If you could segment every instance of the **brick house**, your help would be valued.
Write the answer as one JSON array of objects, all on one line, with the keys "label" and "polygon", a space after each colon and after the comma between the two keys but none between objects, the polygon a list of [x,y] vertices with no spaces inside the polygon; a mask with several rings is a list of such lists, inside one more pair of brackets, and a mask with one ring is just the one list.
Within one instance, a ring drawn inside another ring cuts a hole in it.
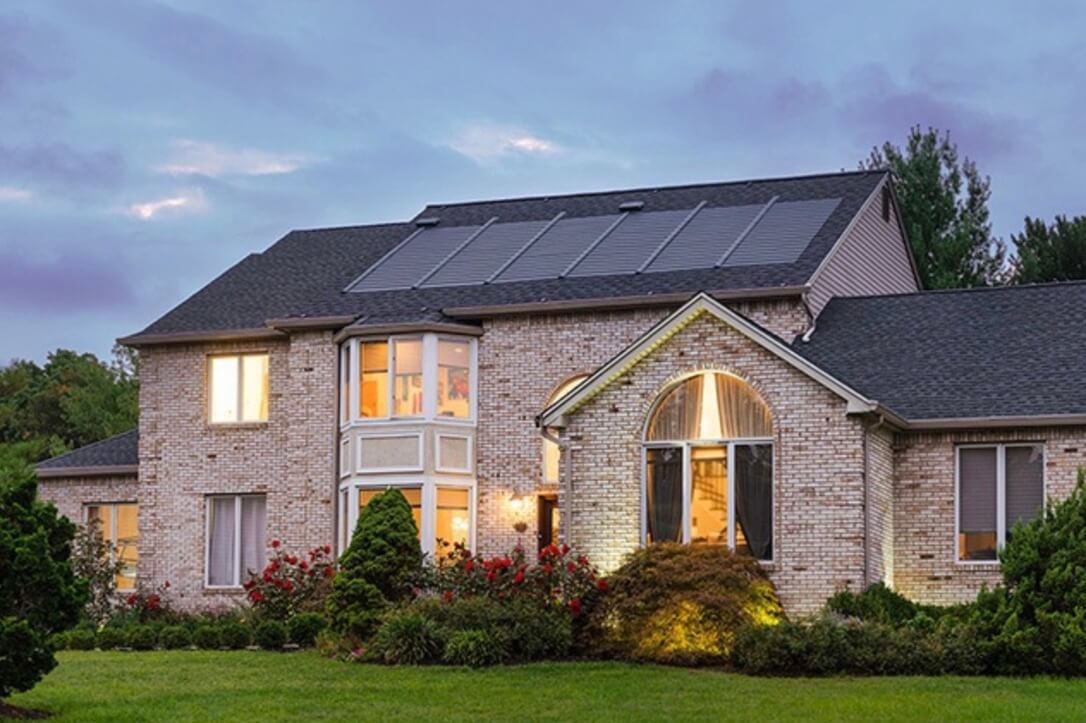
[{"label": "brick house", "polygon": [[145,330],[120,340],[141,350],[140,428],[40,464],[41,494],[75,521],[96,515],[128,564],[121,585],[170,583],[181,604],[202,608],[237,596],[246,570],[259,567],[273,537],[292,549],[347,544],[359,511],[378,490],[397,485],[412,503],[424,550],[440,556],[440,541],[463,541],[485,553],[564,540],[610,570],[631,550],[655,540],[725,543],[762,559],[790,612],[814,611],[833,592],[883,581],[916,600],[934,603],[958,602],[999,577],[995,553],[1016,521],[1034,516],[1045,498],[1067,495],[1086,460],[1086,386],[1081,383],[1086,284],[1069,284],[943,292],[921,292],[888,175],[874,171],[802,177],[431,206],[406,223],[293,231],[262,253],[251,254]]}]

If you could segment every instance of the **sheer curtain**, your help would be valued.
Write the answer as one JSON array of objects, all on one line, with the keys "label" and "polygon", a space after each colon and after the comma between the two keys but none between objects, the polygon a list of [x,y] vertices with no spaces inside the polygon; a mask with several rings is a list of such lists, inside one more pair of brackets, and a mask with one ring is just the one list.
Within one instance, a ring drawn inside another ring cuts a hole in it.
[{"label": "sheer curtain", "polygon": [[249,571],[258,572],[263,569],[267,558],[265,538],[266,522],[266,510],[265,497],[241,497],[241,576],[243,580]]},{"label": "sheer curtain", "polygon": [[681,542],[683,533],[682,527],[683,487],[683,457],[681,448],[668,448],[664,449],[651,449],[647,451],[648,471],[646,482],[647,492],[647,529],[649,542]]},{"label": "sheer curtain", "polygon": [[714,375],[718,407],[721,418],[721,429],[724,438],[734,439],[772,437],[772,417],[767,407],[748,384],[730,375],[718,373]]},{"label": "sheer curtain", "polygon": [[236,499],[232,497],[213,497],[210,502],[208,578],[208,584],[221,586],[237,584],[234,578],[235,522],[235,509]]},{"label": "sheer curtain", "polygon": [[755,559],[766,560],[772,559],[772,478],[773,466],[771,445],[735,445],[735,474],[736,518],[750,549],[750,553]]},{"label": "sheer curtain", "polygon": [[675,440],[698,439],[700,435],[701,402],[703,379],[703,374],[686,380],[669,392],[666,398],[659,404],[651,422],[647,437],[648,441],[659,440]]}]

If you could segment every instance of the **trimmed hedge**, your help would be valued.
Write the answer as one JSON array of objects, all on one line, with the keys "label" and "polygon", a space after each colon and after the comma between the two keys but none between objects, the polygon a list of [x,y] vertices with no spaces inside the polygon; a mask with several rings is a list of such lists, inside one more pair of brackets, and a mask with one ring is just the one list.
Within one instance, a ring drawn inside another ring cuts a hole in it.
[{"label": "trimmed hedge", "polygon": [[262,648],[266,650],[282,650],[287,641],[287,630],[285,625],[281,622],[274,620],[268,620],[258,624],[255,629],[253,637],[257,644]]}]

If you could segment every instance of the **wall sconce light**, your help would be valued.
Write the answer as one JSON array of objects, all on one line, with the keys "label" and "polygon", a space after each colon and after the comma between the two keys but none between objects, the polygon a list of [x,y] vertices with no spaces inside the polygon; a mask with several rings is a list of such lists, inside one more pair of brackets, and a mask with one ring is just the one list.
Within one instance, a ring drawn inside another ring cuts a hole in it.
[{"label": "wall sconce light", "polygon": [[527,531],[528,527],[527,523],[522,519],[529,506],[529,501],[527,496],[519,493],[514,493],[509,500],[509,506],[514,518],[514,522],[513,526],[514,530],[521,534]]}]

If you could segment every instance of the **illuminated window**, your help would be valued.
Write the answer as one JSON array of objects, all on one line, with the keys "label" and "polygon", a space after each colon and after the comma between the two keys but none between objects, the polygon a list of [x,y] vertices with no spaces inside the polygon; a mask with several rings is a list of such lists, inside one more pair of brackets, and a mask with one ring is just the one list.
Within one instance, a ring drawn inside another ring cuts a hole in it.
[{"label": "illuminated window", "polygon": [[86,506],[86,517],[88,524],[95,524],[100,535],[110,548],[110,560],[121,564],[115,578],[117,590],[132,590],[136,588],[139,551],[138,505],[133,503],[125,504],[95,504]]},{"label": "illuminated window", "polygon": [[407,417],[422,416],[423,409],[422,341],[418,339],[396,339],[394,343],[393,361],[394,377],[394,415],[398,417]]},{"label": "illuminated window", "polygon": [[212,423],[262,422],[268,420],[269,374],[269,358],[267,353],[247,354],[209,357],[209,379],[210,419]]},{"label": "illuminated window", "polygon": [[441,556],[450,554],[454,544],[468,545],[468,536],[470,529],[470,493],[468,489],[455,487],[437,487],[436,512],[436,555]]},{"label": "illuminated window", "polygon": [[264,495],[208,496],[207,506],[206,584],[210,587],[236,587],[242,585],[248,573],[262,571],[267,559],[266,543],[266,501]]},{"label": "illuminated window", "polygon": [[351,394],[350,383],[351,372],[350,369],[350,346],[345,346],[341,349],[340,358],[340,418],[341,424],[349,421],[351,412],[350,407]]},{"label": "illuminated window", "polygon": [[[397,487],[406,499],[411,509],[416,528],[421,536],[422,522],[422,491],[420,487]],[[358,490],[358,508],[359,514],[367,506],[372,499],[386,490],[386,488],[371,488]]]},{"label": "illuminated window", "polygon": [[410,506],[422,551],[436,558],[440,558],[450,553],[454,545],[458,543],[470,546],[472,539],[472,516],[474,489],[473,485],[461,486],[427,479],[415,481],[382,485],[351,483],[342,485],[340,492],[344,510],[349,508],[352,493],[356,502],[355,515],[342,515],[339,521],[339,539],[343,550],[349,545],[359,518],[367,506],[375,497],[391,488],[399,489]]},{"label": "illuminated window", "polygon": [[364,418],[379,418],[388,416],[388,399],[389,395],[388,376],[388,343],[383,341],[365,342],[360,344],[360,356],[359,413]]},{"label": "illuminated window", "polygon": [[437,415],[444,416],[466,418],[471,416],[470,404],[471,396],[470,362],[471,348],[468,342],[441,339],[438,343],[438,362]]},{"label": "illuminated window", "polygon": [[[559,482],[561,450],[558,444],[544,438],[542,444],[543,472],[543,482],[548,483],[555,483]],[[565,381],[556,389],[548,400],[547,406],[553,405],[564,397],[589,375],[583,374],[572,377]]]},{"label": "illuminated window", "polygon": [[1044,454],[1042,445],[1017,445],[961,446],[957,451],[958,560],[965,562],[997,561],[999,549],[1009,538],[1015,524],[1033,520],[1044,507]]},{"label": "illuminated window", "polygon": [[772,494],[773,474],[772,418],[767,406],[750,386],[733,376],[720,373],[706,373],[689,378],[666,392],[656,405],[647,429],[645,455],[645,542],[678,542],[724,544],[763,560],[772,559],[773,517]]}]

